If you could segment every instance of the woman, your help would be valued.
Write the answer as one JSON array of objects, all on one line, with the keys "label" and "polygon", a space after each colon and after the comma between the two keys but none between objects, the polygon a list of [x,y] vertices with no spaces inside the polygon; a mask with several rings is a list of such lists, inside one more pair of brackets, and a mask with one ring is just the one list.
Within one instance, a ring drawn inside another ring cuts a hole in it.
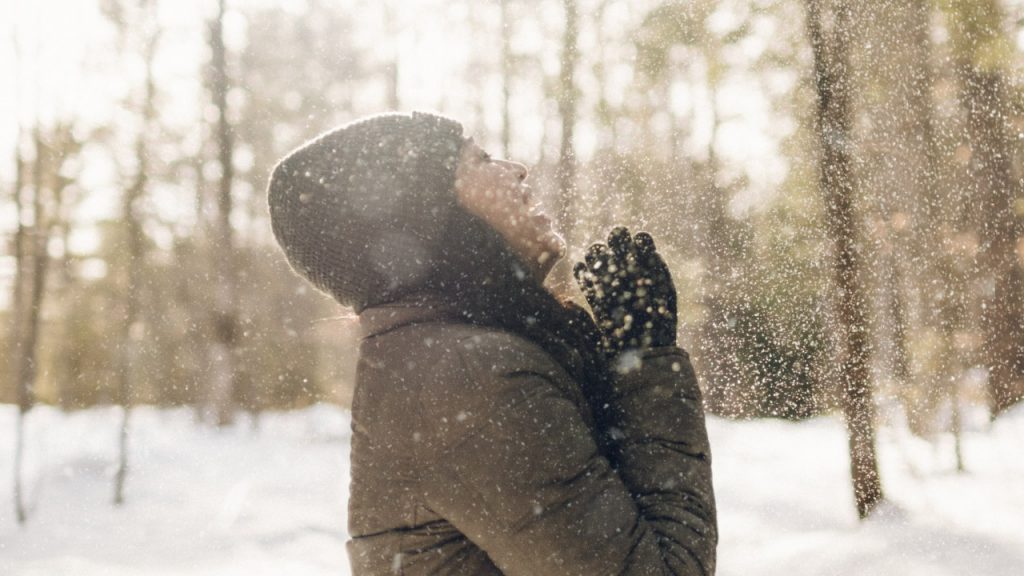
[{"label": "woman", "polygon": [[428,113],[378,115],[337,129],[299,148],[280,163],[270,180],[269,201],[274,233],[295,270],[359,315],[363,335],[352,410],[353,428],[348,550],[353,574],[565,575],[640,574],[710,575],[714,573],[717,533],[709,451],[699,391],[686,353],[675,346],[675,290],[649,236],[616,228],[607,244],[594,245],[575,271],[598,322],[578,306],[560,303],[541,284],[565,245],[532,199],[522,164],[489,158],[452,120]]}]

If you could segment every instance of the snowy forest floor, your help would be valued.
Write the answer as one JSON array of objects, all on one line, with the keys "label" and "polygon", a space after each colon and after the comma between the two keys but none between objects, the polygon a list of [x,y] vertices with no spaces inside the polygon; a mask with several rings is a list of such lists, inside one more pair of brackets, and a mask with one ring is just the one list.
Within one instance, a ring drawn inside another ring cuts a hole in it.
[{"label": "snowy forest floor", "polygon": [[[42,406],[30,413],[26,473],[31,520],[23,529],[15,525],[10,498],[15,407],[0,406],[0,576],[239,575],[348,575],[344,544],[348,469],[348,413],[328,406],[264,415],[257,431],[246,422],[220,431],[195,425],[190,410],[137,409],[131,439],[131,469],[123,508],[111,506],[119,409],[107,408],[68,413]],[[709,420],[721,534],[719,576],[898,576],[983,574],[989,576],[1024,575],[1024,408],[1019,408],[991,426],[974,417],[964,437],[968,473],[956,474],[950,437],[928,443],[895,426],[880,430],[879,446],[884,486],[891,505],[863,525],[856,520],[849,486],[844,429],[839,418],[825,417],[798,424],[776,421],[740,422]]]}]

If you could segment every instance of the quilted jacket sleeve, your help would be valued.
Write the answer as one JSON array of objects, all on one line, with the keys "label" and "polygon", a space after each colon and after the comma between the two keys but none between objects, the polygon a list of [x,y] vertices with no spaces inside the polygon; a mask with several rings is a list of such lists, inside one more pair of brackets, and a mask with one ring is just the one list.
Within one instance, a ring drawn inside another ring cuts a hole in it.
[{"label": "quilted jacket sleeve", "polygon": [[676,347],[645,352],[634,369],[618,377],[610,403],[615,469],[599,451],[578,407],[546,366],[538,366],[537,358],[509,359],[510,342],[492,343],[497,353],[489,354],[487,342],[461,357],[448,376],[456,383],[424,401],[426,418],[437,419],[434,435],[440,447],[429,463],[424,488],[428,504],[489,555],[506,575],[665,575],[708,576],[714,574],[717,531],[708,442],[699,392],[687,354]]}]

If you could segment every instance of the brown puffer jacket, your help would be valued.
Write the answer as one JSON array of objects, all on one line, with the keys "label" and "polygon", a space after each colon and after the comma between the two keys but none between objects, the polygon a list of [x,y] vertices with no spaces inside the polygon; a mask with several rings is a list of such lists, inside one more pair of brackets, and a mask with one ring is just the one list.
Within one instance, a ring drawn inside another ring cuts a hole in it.
[{"label": "brown puffer jacket", "polygon": [[616,470],[598,450],[594,425],[583,390],[548,354],[531,342],[507,332],[459,323],[442,305],[407,302],[367,309],[359,316],[364,332],[352,412],[353,429],[348,551],[355,576],[398,574],[409,575],[713,575],[717,534],[709,449],[700,394],[687,354],[674,346],[645,352],[639,367],[616,379],[611,434],[616,440]]}]

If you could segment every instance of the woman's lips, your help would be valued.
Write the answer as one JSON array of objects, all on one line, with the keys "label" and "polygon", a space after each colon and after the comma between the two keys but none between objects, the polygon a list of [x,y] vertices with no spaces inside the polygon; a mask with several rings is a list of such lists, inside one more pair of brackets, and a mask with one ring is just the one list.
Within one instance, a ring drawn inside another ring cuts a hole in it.
[{"label": "woman's lips", "polygon": [[520,193],[523,203],[528,206],[531,206],[532,200],[532,189],[527,185],[520,185],[519,188]]},{"label": "woman's lips", "polygon": [[532,188],[527,184],[521,184],[516,187],[523,204],[527,209],[527,215],[530,221],[537,226],[549,229],[552,225],[552,220],[550,216],[544,212],[544,208],[540,203],[534,201]]}]

